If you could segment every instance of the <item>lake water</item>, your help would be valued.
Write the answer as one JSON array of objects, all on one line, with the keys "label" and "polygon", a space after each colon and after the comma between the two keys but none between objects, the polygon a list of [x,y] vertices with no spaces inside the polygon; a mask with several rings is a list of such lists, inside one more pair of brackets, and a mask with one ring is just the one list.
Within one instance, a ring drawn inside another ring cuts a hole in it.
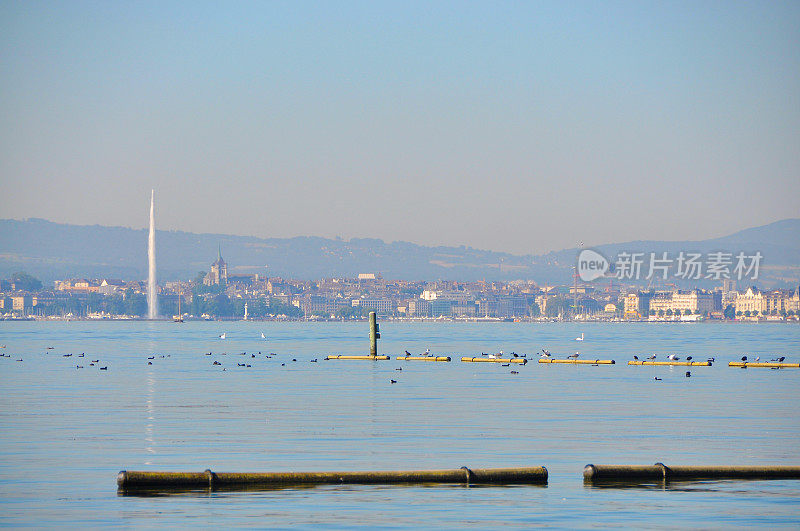
[{"label": "lake water", "polygon": [[[739,369],[726,366],[743,355],[800,361],[800,326],[790,324],[506,323],[381,323],[380,353],[396,356],[404,350],[453,356],[452,363],[323,361],[328,354],[367,354],[367,323],[139,322],[0,322],[0,389],[4,406],[0,412],[0,526],[352,528],[356,527],[425,528],[608,527],[799,528],[800,481],[716,481],[676,484],[658,488],[598,488],[583,485],[582,470],[585,464],[741,465],[760,464],[800,465],[800,369]],[[153,497],[119,496],[115,481],[118,470],[220,471],[307,471],[509,467],[545,465],[550,472],[548,486],[482,487],[446,486],[331,486],[248,492],[189,493]],[[627,366],[630,356],[652,353],[717,359],[713,367],[669,367]],[[522,366],[462,363],[457,358],[501,350],[524,353],[535,362]],[[583,358],[616,359],[617,365],[540,365],[535,353],[544,346],[560,358],[579,349]],[[584,331],[584,343],[573,340]]]}]

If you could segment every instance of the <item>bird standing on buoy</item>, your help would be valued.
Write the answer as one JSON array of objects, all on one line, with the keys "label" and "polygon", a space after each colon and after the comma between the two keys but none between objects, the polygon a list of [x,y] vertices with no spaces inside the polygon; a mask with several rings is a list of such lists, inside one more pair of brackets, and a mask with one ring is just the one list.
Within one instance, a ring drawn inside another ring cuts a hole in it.
[{"label": "bird standing on buoy", "polygon": [[674,354],[672,354],[668,356],[668,359],[672,361],[678,361],[680,358],[676,355]]},{"label": "bird standing on buoy", "polygon": [[567,356],[568,359],[573,359],[577,360],[580,354],[579,352],[574,352],[576,353]]}]

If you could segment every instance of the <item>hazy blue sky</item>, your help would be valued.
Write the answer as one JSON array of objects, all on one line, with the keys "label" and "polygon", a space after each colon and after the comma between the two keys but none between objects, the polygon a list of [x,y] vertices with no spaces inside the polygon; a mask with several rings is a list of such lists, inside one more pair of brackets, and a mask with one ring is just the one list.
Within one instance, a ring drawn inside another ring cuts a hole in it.
[{"label": "hazy blue sky", "polygon": [[370,237],[430,244],[461,245],[524,253],[634,239],[707,238],[788,217],[800,217],[800,2],[318,2],[26,2],[0,1],[0,218],[41,217],[61,222],[146,227],[150,187],[156,188],[158,228],[282,237],[298,235]]}]

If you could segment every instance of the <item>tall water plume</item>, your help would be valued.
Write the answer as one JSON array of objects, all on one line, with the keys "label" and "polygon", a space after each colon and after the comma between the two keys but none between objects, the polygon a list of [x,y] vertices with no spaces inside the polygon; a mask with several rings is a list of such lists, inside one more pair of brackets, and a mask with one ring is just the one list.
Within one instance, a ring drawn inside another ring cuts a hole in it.
[{"label": "tall water plume", "polygon": [[154,206],[154,190],[151,190],[150,221],[149,228],[148,251],[149,266],[148,285],[148,319],[156,319],[158,315],[157,302],[156,268],[155,247],[155,229]]}]

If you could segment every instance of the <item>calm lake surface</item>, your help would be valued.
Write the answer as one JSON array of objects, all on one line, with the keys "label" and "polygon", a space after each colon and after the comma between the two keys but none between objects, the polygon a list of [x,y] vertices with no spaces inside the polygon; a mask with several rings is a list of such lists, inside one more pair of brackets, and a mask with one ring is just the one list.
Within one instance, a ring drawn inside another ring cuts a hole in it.
[{"label": "calm lake surface", "polygon": [[[357,527],[424,528],[609,527],[798,528],[800,524],[800,481],[725,481],[686,483],[654,488],[599,488],[584,486],[581,471],[586,464],[748,465],[769,464],[800,465],[800,369],[736,369],[726,365],[744,355],[800,361],[800,326],[792,324],[568,323],[381,323],[380,353],[395,356],[405,350],[454,356],[452,363],[323,361],[328,354],[367,354],[367,323],[139,322],[0,322],[0,389],[4,406],[0,412],[0,526],[353,528]],[[153,497],[120,496],[116,489],[118,470],[220,471],[304,471],[506,467],[542,465],[550,471],[548,486],[483,487],[443,486],[332,486],[249,492],[192,493]],[[628,367],[632,355],[652,354],[717,358],[713,367]],[[616,359],[616,366],[539,365],[536,352],[544,347],[560,358],[579,349],[583,358]],[[526,354],[533,362],[523,366],[461,363],[457,358],[502,350]],[[584,331],[584,343],[573,340]]]}]

